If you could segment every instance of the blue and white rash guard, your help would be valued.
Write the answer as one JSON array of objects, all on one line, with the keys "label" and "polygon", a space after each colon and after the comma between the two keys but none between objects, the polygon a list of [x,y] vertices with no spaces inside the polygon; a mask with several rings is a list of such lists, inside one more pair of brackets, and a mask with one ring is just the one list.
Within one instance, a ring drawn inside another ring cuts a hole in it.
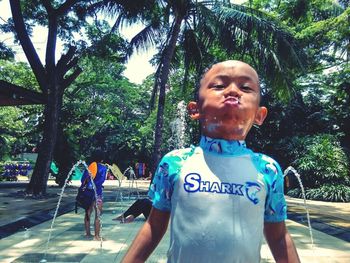
[{"label": "blue and white rash guard", "polygon": [[157,169],[149,194],[153,201],[153,206],[159,210],[171,212],[171,236],[170,247],[168,251],[168,262],[237,262],[248,263],[260,261],[260,250],[262,242],[264,222],[280,222],[286,220],[286,205],[283,193],[283,176],[280,166],[271,158],[263,154],[255,153],[247,148],[244,141],[229,141],[202,136],[199,147],[195,147],[172,151],[163,157]]}]

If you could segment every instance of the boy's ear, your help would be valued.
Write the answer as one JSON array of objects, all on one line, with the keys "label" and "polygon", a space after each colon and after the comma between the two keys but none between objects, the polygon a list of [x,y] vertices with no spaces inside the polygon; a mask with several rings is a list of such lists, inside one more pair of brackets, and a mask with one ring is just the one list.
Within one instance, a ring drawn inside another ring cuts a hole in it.
[{"label": "boy's ear", "polygon": [[262,125],[267,115],[268,110],[267,109],[266,107],[259,107],[258,111],[255,117],[254,123],[258,125]]},{"label": "boy's ear", "polygon": [[198,120],[200,116],[198,108],[197,102],[192,101],[188,103],[187,109],[191,119],[194,120]]}]

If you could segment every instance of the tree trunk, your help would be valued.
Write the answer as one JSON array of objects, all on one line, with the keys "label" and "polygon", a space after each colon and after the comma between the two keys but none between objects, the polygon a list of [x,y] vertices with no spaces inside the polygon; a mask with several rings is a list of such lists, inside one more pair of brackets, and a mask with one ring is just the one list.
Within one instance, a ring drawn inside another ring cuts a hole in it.
[{"label": "tree trunk", "polygon": [[180,30],[182,21],[184,17],[178,14],[175,18],[174,24],[172,29],[172,33],[169,41],[164,52],[164,56],[161,61],[160,83],[159,94],[158,107],[156,124],[155,131],[155,139],[152,160],[153,160],[152,165],[153,165],[152,170],[152,179],[154,175],[157,165],[161,158],[161,152],[160,150],[162,142],[162,130],[163,126],[164,112],[166,93],[166,86],[170,70],[170,66],[173,56]]},{"label": "tree trunk", "polygon": [[58,175],[57,173],[56,178],[55,182],[60,186],[58,187],[63,187],[64,184],[68,174],[74,163],[74,158],[72,150],[68,141],[68,139],[63,130],[63,126],[59,123],[58,125],[57,136],[56,144],[53,155],[53,159],[56,163],[59,168]]},{"label": "tree trunk", "polygon": [[59,87],[56,86],[49,89],[51,91],[48,96],[48,102],[45,108],[45,118],[44,123],[43,138],[38,150],[38,156],[32,176],[30,181],[27,187],[27,192],[36,195],[46,195],[46,189],[48,176],[53,153],[57,138],[57,132],[59,117],[61,109],[62,99],[62,95],[59,91]]},{"label": "tree trunk", "polygon": [[57,38],[58,26],[57,20],[64,15],[78,0],[68,0],[64,2],[56,9],[51,5],[50,1],[41,1],[47,12],[48,17],[48,37],[46,49],[46,55],[45,59],[46,65],[44,68],[31,41],[25,25],[21,8],[20,0],[10,0],[10,4],[16,32],[18,38],[41,89],[47,98],[47,102],[44,113],[44,123],[43,138],[39,148],[39,152],[32,177],[27,187],[27,192],[37,195],[45,195],[49,170],[57,138],[57,131],[61,109],[64,89],[70,85],[81,72],[80,67],[71,74],[65,78],[65,74],[77,64],[77,58],[73,58],[75,50],[74,48],[70,48],[66,55],[62,56],[56,67],[55,55]]}]

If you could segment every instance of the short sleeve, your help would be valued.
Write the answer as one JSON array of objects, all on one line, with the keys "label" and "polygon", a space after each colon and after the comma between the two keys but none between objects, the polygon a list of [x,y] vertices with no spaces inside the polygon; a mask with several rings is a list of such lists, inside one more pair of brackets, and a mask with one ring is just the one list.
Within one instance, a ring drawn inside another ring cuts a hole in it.
[{"label": "short sleeve", "polygon": [[284,177],[281,169],[278,163],[271,158],[267,156],[262,156],[261,171],[264,176],[264,180],[266,184],[267,193],[265,205],[265,209],[264,218],[265,222],[280,222],[284,221],[287,217],[287,208],[285,199],[284,194]]},{"label": "short sleeve", "polygon": [[162,211],[171,211],[171,199],[173,192],[175,183],[179,177],[180,172],[183,160],[187,158],[186,153],[185,156],[181,150],[176,150],[171,152],[164,156],[158,166],[148,193],[149,197],[152,199],[153,207],[154,207]]},{"label": "short sleeve", "polygon": [[106,166],[99,163],[98,162],[97,167],[98,167],[96,173],[96,174],[94,178],[94,183],[97,185],[101,186],[104,182],[106,178],[107,172],[107,168]]}]

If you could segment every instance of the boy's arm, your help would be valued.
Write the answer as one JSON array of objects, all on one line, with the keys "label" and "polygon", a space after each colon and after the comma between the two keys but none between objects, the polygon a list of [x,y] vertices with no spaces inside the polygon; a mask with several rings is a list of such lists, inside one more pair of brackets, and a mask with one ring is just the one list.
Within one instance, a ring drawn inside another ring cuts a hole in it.
[{"label": "boy's arm", "polygon": [[300,261],[297,251],[291,237],[286,228],[284,220],[283,222],[271,223],[265,222],[264,227],[264,232],[266,240],[268,244],[276,262],[279,263],[299,263]]},{"label": "boy's arm", "polygon": [[170,212],[165,212],[152,207],[150,214],[147,220],[137,235],[122,261],[124,263],[132,263],[145,262],[146,260],[156,247],[164,235],[167,229],[169,221],[170,216]]}]

